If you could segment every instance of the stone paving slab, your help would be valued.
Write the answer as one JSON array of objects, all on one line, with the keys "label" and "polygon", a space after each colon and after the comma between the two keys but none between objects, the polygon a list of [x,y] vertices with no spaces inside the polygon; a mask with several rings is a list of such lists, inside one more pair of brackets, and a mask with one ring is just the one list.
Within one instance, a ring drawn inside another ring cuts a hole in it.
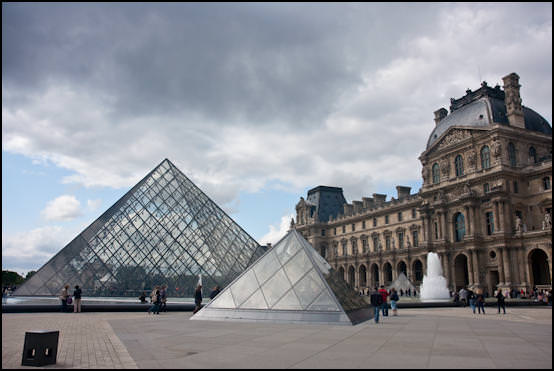
[{"label": "stone paving slab", "polygon": [[552,307],[511,308],[505,316],[492,311],[486,315],[473,314],[469,308],[401,309],[398,317],[388,317],[378,324],[369,321],[355,326],[341,326],[202,321],[190,321],[191,312],[169,312],[156,316],[143,313],[80,313],[2,314],[2,368],[30,368],[20,366],[25,331],[36,329],[60,329],[58,363],[44,368],[342,368],[552,368]]}]

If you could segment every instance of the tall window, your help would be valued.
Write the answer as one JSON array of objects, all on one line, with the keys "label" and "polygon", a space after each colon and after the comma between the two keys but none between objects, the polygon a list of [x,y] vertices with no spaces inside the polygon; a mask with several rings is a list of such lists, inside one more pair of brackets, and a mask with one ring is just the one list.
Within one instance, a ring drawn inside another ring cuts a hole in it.
[{"label": "tall window", "polygon": [[363,238],[365,239],[362,239],[362,249],[364,254],[367,253],[368,249],[368,242],[367,238]]},{"label": "tall window", "polygon": [[485,194],[489,192],[490,190],[490,188],[489,183],[484,183],[483,185],[483,189]]},{"label": "tall window", "polygon": [[486,215],[487,234],[488,235],[490,235],[494,233],[494,220],[493,213],[491,212],[487,212]]},{"label": "tall window", "polygon": [[434,222],[434,229],[435,239],[438,239],[439,238],[438,229],[438,223],[436,222]]},{"label": "tall window", "polygon": [[325,229],[322,229],[321,232],[321,236],[325,236]]},{"label": "tall window", "polygon": [[537,163],[537,156],[535,148],[532,145],[529,149],[529,157],[532,159],[533,163]]},{"label": "tall window", "polygon": [[486,169],[490,168],[490,151],[489,147],[485,145],[485,146],[482,147],[481,152],[481,161],[482,169]]},{"label": "tall window", "polygon": [[334,235],[338,234],[337,233],[337,229],[335,226],[334,231]]},{"label": "tall window", "polygon": [[347,244],[345,240],[342,245],[342,256],[347,256]]},{"label": "tall window", "polygon": [[418,246],[418,232],[419,231],[415,230],[413,231],[412,232],[413,246],[416,247]]},{"label": "tall window", "polygon": [[508,145],[508,155],[509,157],[510,165],[515,167],[517,165],[516,156],[516,151],[515,146],[511,141]]},{"label": "tall window", "polygon": [[389,217],[387,214],[385,217],[385,224],[389,224]]},{"label": "tall window", "polygon": [[456,241],[462,241],[464,237],[465,233],[465,219],[462,213],[458,213],[456,216],[455,220],[455,224],[456,234],[455,232]]},{"label": "tall window", "polygon": [[378,251],[379,247],[379,241],[378,236],[373,236],[373,241],[374,251]]},{"label": "tall window", "polygon": [[456,176],[460,176],[464,175],[463,163],[463,159],[461,155],[457,155],[455,159],[455,164]]},{"label": "tall window", "polygon": [[551,187],[550,181],[550,177],[544,177],[543,180],[543,186],[544,190],[549,190]]},{"label": "tall window", "polygon": [[513,187],[514,189],[514,193],[518,193],[518,182],[516,181],[514,181]]},{"label": "tall window", "polygon": [[353,222],[352,227],[352,231],[355,231],[355,225]]},{"label": "tall window", "polygon": [[416,217],[416,209],[414,208],[412,208],[412,218],[415,219]]},{"label": "tall window", "polygon": [[404,246],[404,234],[403,232],[399,232],[398,235],[399,248],[403,248]]},{"label": "tall window", "polygon": [[346,229],[344,224],[342,227],[342,233],[346,233]]},{"label": "tall window", "polygon": [[386,236],[386,250],[390,250],[391,244],[391,240],[390,236]]},{"label": "tall window", "polygon": [[362,221],[362,229],[365,229],[366,227],[366,221],[364,221],[366,220]]},{"label": "tall window", "polygon": [[432,167],[432,174],[433,184],[438,184],[440,181],[440,176],[439,167],[438,163],[435,163]]},{"label": "tall window", "polygon": [[375,216],[373,219],[373,227],[376,227],[377,225],[377,219]]},{"label": "tall window", "polygon": [[402,221],[402,212],[398,212],[398,220],[399,222]]}]

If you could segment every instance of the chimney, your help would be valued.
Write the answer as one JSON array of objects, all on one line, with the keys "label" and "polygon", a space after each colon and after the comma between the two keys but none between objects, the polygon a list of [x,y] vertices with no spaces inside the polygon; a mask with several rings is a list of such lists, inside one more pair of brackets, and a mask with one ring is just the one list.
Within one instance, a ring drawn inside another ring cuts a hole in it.
[{"label": "chimney", "polygon": [[436,125],[438,125],[439,122],[448,115],[448,111],[444,108],[440,108],[440,109],[434,112],[435,117],[434,120]]},{"label": "chimney", "polygon": [[361,201],[354,201],[352,202],[354,209],[354,214],[358,214],[362,212],[363,204]]},{"label": "chimney", "polygon": [[375,193],[374,192],[373,197],[375,200],[376,207],[377,206],[382,206],[384,203],[386,199],[386,194],[379,194]]},{"label": "chimney", "polygon": [[410,196],[411,187],[403,186],[396,186],[397,191],[398,199],[401,200]]},{"label": "chimney", "polygon": [[374,207],[374,198],[362,197],[363,205],[364,208],[369,209]]},{"label": "chimney", "polygon": [[514,127],[525,128],[524,117],[521,97],[520,96],[520,90],[519,77],[515,72],[503,77],[504,86],[505,100],[506,109],[509,125]]},{"label": "chimney", "polygon": [[352,216],[353,210],[353,205],[346,203],[344,205],[343,203],[344,211],[344,216]]}]

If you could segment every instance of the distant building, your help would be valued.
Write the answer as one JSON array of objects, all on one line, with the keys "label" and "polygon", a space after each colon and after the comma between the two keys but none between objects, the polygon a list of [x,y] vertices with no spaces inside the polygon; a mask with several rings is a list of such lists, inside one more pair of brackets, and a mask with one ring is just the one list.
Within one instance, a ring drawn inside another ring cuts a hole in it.
[{"label": "distant building", "polygon": [[513,73],[503,78],[504,86],[489,87],[485,81],[477,91],[466,90],[466,95],[459,99],[451,99],[450,113],[444,107],[435,112],[435,126],[421,155],[423,185],[417,194],[410,194],[410,187],[397,186],[397,197],[387,201],[385,194],[376,194],[351,203],[345,201],[341,188],[320,186],[308,191],[308,199],[301,198],[296,207],[296,228],[353,287],[360,289],[389,284],[402,272],[415,284],[420,284],[426,269],[426,254],[431,251],[439,253],[450,290],[459,289],[463,286],[485,288],[491,295],[497,287],[524,289],[552,287],[552,127],[541,115],[521,104],[519,76]]}]

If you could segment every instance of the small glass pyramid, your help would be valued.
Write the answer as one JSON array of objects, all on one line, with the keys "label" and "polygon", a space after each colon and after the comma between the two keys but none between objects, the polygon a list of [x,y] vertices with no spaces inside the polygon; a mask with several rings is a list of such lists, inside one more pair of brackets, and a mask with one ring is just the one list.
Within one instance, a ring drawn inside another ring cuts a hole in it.
[{"label": "small glass pyramid", "polygon": [[142,291],[150,290],[156,285],[168,284],[168,296],[179,297],[192,297],[200,274],[203,278],[204,287],[225,286],[240,274],[254,261],[266,251],[166,158],[145,177],[41,268],[26,282],[15,291],[14,295],[57,295],[65,284],[82,286],[83,296],[139,296]]},{"label": "small glass pyramid", "polygon": [[292,229],[273,248],[268,251],[191,318],[195,320],[223,320],[266,321],[291,323],[302,322],[352,325],[366,320],[374,316],[368,302],[351,288],[347,284],[296,230]]}]

